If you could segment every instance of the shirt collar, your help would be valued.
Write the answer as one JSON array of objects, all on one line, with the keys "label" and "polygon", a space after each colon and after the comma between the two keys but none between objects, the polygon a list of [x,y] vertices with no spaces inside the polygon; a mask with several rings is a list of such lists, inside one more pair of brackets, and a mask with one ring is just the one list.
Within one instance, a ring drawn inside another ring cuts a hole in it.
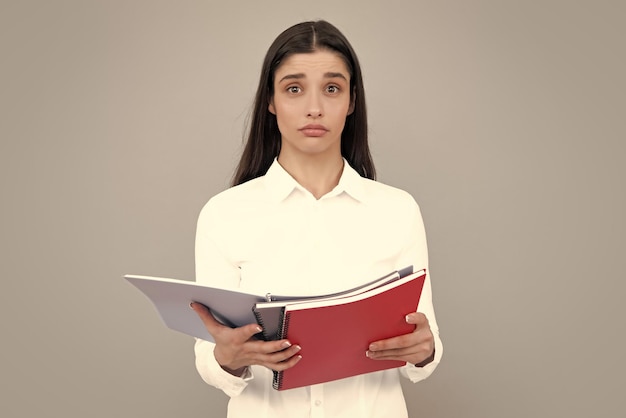
[{"label": "shirt collar", "polygon": [[[283,201],[296,189],[303,191],[304,193],[308,193],[278,162],[276,158],[263,178],[268,191],[277,202]],[[366,197],[364,182],[365,179],[358,174],[348,163],[344,158],[344,167],[339,181],[336,187],[323,198],[328,198],[339,195],[345,192],[347,194],[358,201],[363,202]]]}]

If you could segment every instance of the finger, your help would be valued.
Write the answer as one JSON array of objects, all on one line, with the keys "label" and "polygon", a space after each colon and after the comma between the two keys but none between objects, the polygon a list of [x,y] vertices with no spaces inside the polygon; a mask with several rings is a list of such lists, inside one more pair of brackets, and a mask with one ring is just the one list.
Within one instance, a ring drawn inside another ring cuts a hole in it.
[{"label": "finger", "polygon": [[368,348],[373,351],[393,349],[417,344],[428,337],[431,333],[427,317],[423,313],[417,312],[406,315],[405,319],[407,323],[412,324],[416,326],[413,332],[383,340],[372,342]]},{"label": "finger", "polygon": [[262,328],[257,324],[249,324],[235,329],[236,334],[241,342],[249,340],[258,333],[262,332]]},{"label": "finger", "polygon": [[275,364],[284,362],[288,360],[297,354],[301,350],[300,346],[295,345],[277,352],[275,352],[262,356],[262,361],[266,363]]},{"label": "finger", "polygon": [[422,328],[420,331],[403,336],[381,341],[370,345],[371,349],[366,352],[366,356],[372,359],[381,360],[398,360],[405,361],[416,364],[428,357],[434,350],[434,338],[429,329]]},{"label": "finger", "polygon": [[408,324],[414,324],[418,328],[425,326],[427,326],[429,323],[428,319],[425,314],[424,314],[420,312],[414,312],[414,313],[407,314],[405,319]]},{"label": "finger", "polygon": [[300,355],[296,355],[285,361],[273,364],[272,364],[265,366],[276,371],[283,371],[290,368],[295,366],[302,358],[302,356]]},{"label": "finger", "polygon": [[[215,319],[207,306],[197,302],[192,302],[190,305],[191,309],[195,311],[198,315],[207,329],[207,330],[214,338],[221,332],[225,330],[231,330],[231,328],[225,326]],[[236,329],[235,338],[241,342],[246,341],[256,334],[263,330],[257,324],[249,324]]]},{"label": "finger", "polygon": [[376,352],[369,351],[365,353],[367,357],[374,360],[394,360],[408,362],[406,363],[418,364],[434,356],[434,344],[425,343],[417,346],[399,349]]},{"label": "finger", "polygon": [[209,333],[214,336],[224,326],[215,319],[208,308],[204,305],[200,303],[196,302],[190,303],[190,307],[199,317],[202,321]]},{"label": "finger", "polygon": [[[415,327],[412,331],[404,335],[397,336],[382,340],[380,340],[370,343],[368,349],[372,351],[376,351],[396,348],[402,346],[403,342],[406,338],[405,335],[410,335],[416,331],[418,327]],[[420,321],[419,314],[417,313],[413,313],[405,315],[405,321],[409,324],[414,325],[415,323]]]},{"label": "finger", "polygon": [[278,351],[270,347],[277,347],[273,342],[256,341],[258,342],[249,342],[245,343],[245,354],[248,364],[254,364],[261,365],[274,370],[285,369],[293,366],[298,360],[296,357],[301,348],[296,345],[292,345],[285,341]]},{"label": "finger", "polygon": [[301,351],[299,346],[294,346],[282,352],[270,355],[262,364],[262,365],[276,371],[280,371],[285,370],[294,366],[302,359],[302,356],[297,352]]},{"label": "finger", "polygon": [[258,353],[263,355],[267,355],[282,352],[292,347],[292,344],[287,340],[280,340],[276,341],[254,341],[249,343],[248,349],[249,351]]},{"label": "finger", "polygon": [[430,327],[416,327],[415,331],[407,334],[387,339],[374,342],[369,345],[368,350],[373,351],[377,351],[390,350],[413,346],[421,344],[425,342],[433,341],[433,336]]},{"label": "finger", "polygon": [[409,347],[405,347],[401,348],[378,351],[366,351],[366,356],[369,358],[379,360],[389,360],[402,358],[420,353],[419,346],[413,346]]},{"label": "finger", "polygon": [[412,346],[418,344],[420,341],[420,337],[416,332],[411,333],[387,339],[374,342],[369,345],[368,350],[371,351],[381,351],[397,349]]}]

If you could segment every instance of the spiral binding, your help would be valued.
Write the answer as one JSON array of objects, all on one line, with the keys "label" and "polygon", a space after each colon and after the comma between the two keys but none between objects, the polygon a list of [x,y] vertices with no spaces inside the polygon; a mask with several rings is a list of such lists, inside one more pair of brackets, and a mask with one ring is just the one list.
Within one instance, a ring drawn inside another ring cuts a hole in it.
[{"label": "spiral binding", "polygon": [[260,312],[253,308],[253,313],[259,326],[263,329],[261,333],[264,339],[264,340],[269,341],[269,339],[265,332],[265,325],[262,317],[260,313]]},{"label": "spiral binding", "polygon": [[[283,320],[282,320],[277,334],[279,339],[283,339],[287,335],[289,327],[290,317],[289,313],[286,313],[283,309]],[[282,388],[283,380],[283,371],[274,371],[273,386],[274,389],[279,390]]]}]

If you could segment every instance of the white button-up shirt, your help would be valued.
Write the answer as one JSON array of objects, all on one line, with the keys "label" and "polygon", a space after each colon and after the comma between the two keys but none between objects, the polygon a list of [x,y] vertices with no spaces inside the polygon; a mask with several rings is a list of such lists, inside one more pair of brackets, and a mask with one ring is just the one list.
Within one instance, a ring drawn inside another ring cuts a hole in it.
[{"label": "white button-up shirt", "polygon": [[[344,161],[344,168],[338,186],[318,200],[291,177],[275,160],[266,175],[229,189],[213,197],[202,210],[198,222],[196,241],[196,280],[213,286],[238,289],[258,294],[313,295],[333,293],[354,287],[410,265],[416,270],[428,267],[426,240],[421,214],[413,198],[406,192],[362,177]],[[195,347],[197,369],[204,381],[222,390],[230,397],[228,412],[230,418],[269,417],[273,418],[328,417],[407,417],[407,412],[399,378],[401,374],[414,382],[425,379],[434,371],[442,355],[442,348],[432,303],[431,283],[428,275],[417,310],[427,315],[435,340],[435,360],[421,369],[410,364],[400,368],[371,373],[308,387],[277,391],[272,388],[272,371],[260,366],[251,366],[242,377],[236,377],[223,370],[213,356],[214,343],[198,340]]]}]

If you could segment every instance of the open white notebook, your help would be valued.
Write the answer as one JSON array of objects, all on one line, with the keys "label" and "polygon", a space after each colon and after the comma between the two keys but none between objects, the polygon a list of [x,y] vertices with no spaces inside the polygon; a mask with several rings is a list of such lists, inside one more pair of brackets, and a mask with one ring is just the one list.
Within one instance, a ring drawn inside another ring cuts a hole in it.
[{"label": "open white notebook", "polygon": [[[396,280],[413,272],[413,267],[409,266],[401,270],[393,272],[381,278],[368,282],[361,286],[338,293],[327,295],[305,296],[256,295],[240,291],[216,288],[190,281],[167,278],[135,275],[124,275],[125,279],[136,287],[149,298],[165,325],[174,330],[208,341],[214,341],[197,315],[188,305],[192,302],[201,303],[208,307],[216,319],[225,325],[232,327],[238,327],[252,323],[259,323],[253,309],[259,302],[278,301],[288,301],[293,302],[321,298],[345,297]],[[276,335],[279,325],[273,319],[274,312],[266,310],[271,317],[262,317],[265,338]]]}]

